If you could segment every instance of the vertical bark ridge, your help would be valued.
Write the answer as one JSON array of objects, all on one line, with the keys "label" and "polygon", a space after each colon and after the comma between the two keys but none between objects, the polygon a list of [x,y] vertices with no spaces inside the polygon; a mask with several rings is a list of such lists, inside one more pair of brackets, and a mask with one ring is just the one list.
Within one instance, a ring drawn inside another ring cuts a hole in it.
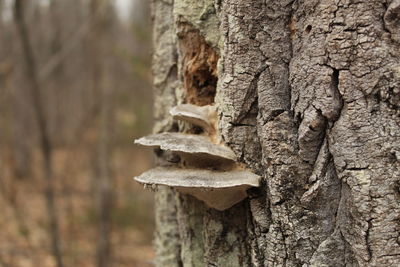
[{"label": "vertical bark ridge", "polygon": [[[154,113],[155,121],[154,132],[172,131],[174,127],[172,120],[168,115],[169,110],[175,105],[176,101],[175,90],[178,84],[177,71],[177,44],[175,34],[173,15],[173,10],[174,0],[163,1],[159,0],[153,0],[152,5],[153,33],[153,47],[154,51],[153,58]],[[155,200],[156,204],[155,213],[155,217],[156,229],[154,243],[157,258],[155,262],[156,266],[174,266],[179,267],[183,266],[181,259],[181,245],[178,225],[178,221],[176,216],[177,212],[175,193],[172,189],[164,187],[159,187],[159,189],[155,194]]]},{"label": "vertical bark ridge", "polygon": [[205,254],[205,261],[203,266],[252,266],[250,261],[249,252],[246,240],[247,240],[248,236],[246,225],[247,208],[245,203],[242,203],[235,206],[235,208],[220,212],[212,209],[208,209],[204,218]]},{"label": "vertical bark ridge", "polygon": [[205,212],[206,210],[205,204],[191,196],[177,193],[177,214],[180,237],[181,249],[181,253],[180,255],[183,266],[204,266],[205,257],[204,259],[205,250],[204,223]]},{"label": "vertical bark ridge", "polygon": [[[257,89],[258,81],[266,67],[263,63],[265,59],[258,47],[260,43],[253,41],[262,26],[262,15],[257,15],[262,13],[265,7],[262,1],[221,1],[217,9],[220,22],[220,31],[222,35],[221,57],[219,65],[219,77],[216,100],[218,106],[220,119],[219,126],[222,137],[225,141],[236,153],[239,159],[257,173],[262,174],[262,168],[260,160],[261,148],[257,133],[258,96]],[[248,253],[243,255],[249,259],[243,263],[237,262],[234,266],[263,266],[264,256],[262,252],[262,246],[268,226],[264,219],[268,216],[262,205],[266,202],[263,195],[255,193],[252,197],[251,201],[233,209],[245,208],[247,212],[243,214],[248,217],[251,213],[256,219],[249,217],[250,223],[245,226],[246,221],[243,217],[241,222],[237,222],[237,228],[247,228],[248,237],[243,238],[241,250],[248,249]]]},{"label": "vertical bark ridge", "polygon": [[[291,63],[292,106],[298,117],[302,119],[302,124],[310,124],[307,118],[317,111],[328,121],[325,135],[336,173],[341,182],[341,197],[334,234],[320,245],[320,249],[313,255],[313,261],[316,266],[336,266],[328,259],[332,256],[324,255],[327,244],[333,242],[339,247],[345,246],[346,253],[341,256],[347,266],[393,266],[399,264],[399,244],[395,241],[398,230],[399,206],[393,186],[399,178],[399,162],[389,155],[398,152],[398,118],[395,114],[394,95],[390,89],[398,85],[398,80],[393,73],[397,71],[399,51],[394,48],[394,42],[384,27],[385,1],[371,1],[360,3],[349,1],[323,1],[298,2],[294,27],[297,31],[293,38],[294,50],[294,58]],[[336,248],[332,247],[331,252],[337,252]],[[391,215],[386,214],[389,208]]]}]

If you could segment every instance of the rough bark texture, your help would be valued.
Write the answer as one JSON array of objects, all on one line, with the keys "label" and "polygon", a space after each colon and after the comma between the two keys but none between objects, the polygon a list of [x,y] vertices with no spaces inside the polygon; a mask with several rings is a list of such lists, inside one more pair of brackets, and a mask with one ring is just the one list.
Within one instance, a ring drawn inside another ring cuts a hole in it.
[{"label": "rough bark texture", "polygon": [[[400,1],[373,0],[369,1],[331,0],[292,1],[250,0],[174,0],[167,1],[153,0],[154,28],[154,60],[156,132],[178,130],[168,115],[168,109],[176,103],[189,102],[201,105],[214,102],[218,109],[221,139],[236,152],[238,160],[263,178],[263,186],[250,190],[248,199],[223,212],[210,209],[195,199],[166,188],[161,189],[156,193],[157,205],[156,211],[157,229],[155,242],[158,266],[400,266],[400,78],[399,19]],[[219,58],[217,73],[213,67],[215,58]],[[169,155],[160,155],[161,160]]]}]

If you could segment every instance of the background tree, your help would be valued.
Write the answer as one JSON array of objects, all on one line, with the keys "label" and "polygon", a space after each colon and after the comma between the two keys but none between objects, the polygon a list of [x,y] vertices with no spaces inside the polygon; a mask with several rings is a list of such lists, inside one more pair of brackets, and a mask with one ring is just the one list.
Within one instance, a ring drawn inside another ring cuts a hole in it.
[{"label": "background tree", "polygon": [[58,216],[54,198],[54,187],[53,154],[53,147],[48,130],[47,121],[44,109],[42,91],[39,79],[36,59],[35,59],[27,26],[25,19],[24,1],[16,0],[14,3],[14,17],[17,28],[18,35],[21,41],[21,44],[25,66],[26,74],[29,85],[27,86],[29,89],[28,94],[32,100],[32,104],[34,111],[34,117],[38,127],[39,144],[43,165],[43,175],[45,179],[45,188],[44,192],[46,203],[47,213],[49,217],[51,246],[52,252],[56,262],[56,267],[62,267],[63,263],[60,245],[59,229]]},{"label": "background tree", "polygon": [[[225,143],[235,151],[238,159],[263,178],[262,187],[251,190],[249,199],[223,212],[209,209],[196,199],[165,188],[156,193],[156,249],[158,266],[396,266],[400,264],[400,191],[399,92],[400,78],[398,26],[399,1],[339,1],[327,0],[301,1],[207,0],[201,1],[181,0],[169,1],[153,0],[153,22],[154,48],[153,67],[155,98],[155,132],[176,131],[177,127],[168,116],[168,110],[177,103],[214,104],[218,107],[220,133]],[[218,70],[212,63],[215,53],[219,55]]]},{"label": "background tree", "polygon": [[125,0],[124,17],[116,1],[98,0],[50,0],[0,0],[0,211],[0,266],[100,266],[149,266],[152,257],[151,240],[153,226],[151,209],[152,201],[151,194],[143,192],[140,186],[132,182],[131,177],[150,165],[150,154],[133,146],[132,137],[148,132],[151,124],[150,56],[149,9],[146,1],[137,1],[129,6]]}]

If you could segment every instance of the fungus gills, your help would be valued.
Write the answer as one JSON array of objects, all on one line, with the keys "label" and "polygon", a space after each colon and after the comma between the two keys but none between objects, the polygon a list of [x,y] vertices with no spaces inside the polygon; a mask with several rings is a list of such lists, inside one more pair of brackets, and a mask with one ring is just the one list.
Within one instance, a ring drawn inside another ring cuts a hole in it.
[{"label": "fungus gills", "polygon": [[170,111],[171,115],[176,119],[182,120],[203,128],[207,136],[181,133],[163,133],[146,136],[139,139],[135,140],[136,144],[152,147],[156,147],[166,151],[170,151],[180,156],[182,160],[174,166],[164,167],[157,167],[146,172],[135,178],[136,181],[145,185],[149,185],[153,188],[158,185],[164,185],[176,188],[179,192],[191,195],[206,203],[210,207],[219,210],[226,210],[247,197],[246,189],[259,186],[260,176],[252,173],[244,169],[242,164],[236,162],[236,157],[233,151],[229,148],[220,144],[216,144],[211,141],[215,133],[216,115],[214,106],[197,106],[188,104],[184,104],[175,107]]}]

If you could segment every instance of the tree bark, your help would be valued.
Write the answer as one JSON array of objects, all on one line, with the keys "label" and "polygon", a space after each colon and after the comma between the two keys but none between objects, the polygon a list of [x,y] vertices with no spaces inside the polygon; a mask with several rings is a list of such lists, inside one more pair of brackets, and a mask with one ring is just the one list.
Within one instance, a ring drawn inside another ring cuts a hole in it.
[{"label": "tree bark", "polygon": [[[157,266],[400,266],[400,111],[400,61],[398,16],[399,0],[349,1],[317,0],[310,1],[210,0],[153,0],[154,38],[154,59],[153,63],[156,125],[154,131],[175,131],[176,127],[168,116],[168,109],[176,103],[216,104],[219,116],[219,132],[224,142],[234,150],[238,159],[254,172],[264,177],[260,188],[250,190],[248,199],[223,212],[210,209],[192,197],[180,194],[169,188],[160,189],[156,194],[156,238]],[[214,52],[219,56],[216,87],[211,84],[215,74],[211,63],[208,71],[196,72],[193,66],[212,59]],[[216,97],[208,100],[201,97],[213,95],[213,89]]]}]

